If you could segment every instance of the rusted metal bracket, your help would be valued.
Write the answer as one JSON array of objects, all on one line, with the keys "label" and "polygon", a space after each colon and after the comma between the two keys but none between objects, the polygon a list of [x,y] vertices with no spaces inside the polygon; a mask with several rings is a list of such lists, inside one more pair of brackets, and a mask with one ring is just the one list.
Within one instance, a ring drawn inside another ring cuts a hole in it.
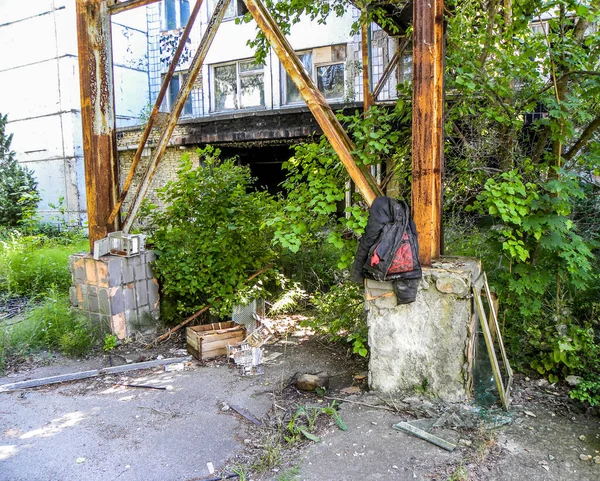
[{"label": "rusted metal bracket", "polygon": [[394,69],[398,65],[401,58],[412,39],[412,35],[407,35],[402,41],[399,47],[390,60],[384,69],[381,77],[376,86],[374,87],[372,95],[375,102],[389,78]]},{"label": "rusted metal bracket", "polygon": [[298,57],[261,0],[244,0],[245,4],[260,28],[267,38],[271,46],[305,101],[354,182],[358,190],[369,206],[370,206],[376,197],[383,195],[376,181],[371,174],[367,166],[357,164],[351,154],[356,148],[312,79],[305,70]]},{"label": "rusted metal bracket", "polygon": [[158,165],[168,145],[169,141],[178,121],[180,114],[191,91],[194,83],[200,71],[207,53],[225,14],[230,0],[218,0],[214,12],[208,24],[199,46],[189,68],[188,73],[174,103],[168,118],[163,127],[160,138],[151,158],[149,167],[142,182],[140,183],[132,201],[131,208],[123,224],[123,230],[128,233],[138,212],[144,197],[150,186],[151,181],[156,171]]},{"label": "rusted metal bracket", "polygon": [[128,173],[123,185],[120,196],[108,219],[108,224],[112,223],[118,214],[127,195],[137,167],[156,118],[167,91],[172,78],[188,39],[194,23],[203,1],[204,0],[197,0],[188,20],[187,24],[182,34],[178,45],[162,83],[159,93],[153,107],[136,151]]}]

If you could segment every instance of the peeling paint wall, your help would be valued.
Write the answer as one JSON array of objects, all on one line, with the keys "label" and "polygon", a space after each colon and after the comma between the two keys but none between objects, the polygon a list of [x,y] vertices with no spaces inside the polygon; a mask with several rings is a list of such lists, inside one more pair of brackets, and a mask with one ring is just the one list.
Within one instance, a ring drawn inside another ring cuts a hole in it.
[{"label": "peeling paint wall", "polygon": [[[25,2],[0,1],[0,43],[2,50],[0,57],[0,112],[8,115],[7,131],[14,134],[12,146],[20,163],[34,172],[41,196],[38,212],[43,219],[55,223],[81,225],[86,219],[85,182],[83,161],[75,6],[75,0],[29,0]],[[114,16],[113,33],[117,125],[131,125],[132,118],[139,122],[140,113],[149,100],[148,93],[146,14],[144,8]],[[64,207],[67,213],[63,216],[56,207]]]}]

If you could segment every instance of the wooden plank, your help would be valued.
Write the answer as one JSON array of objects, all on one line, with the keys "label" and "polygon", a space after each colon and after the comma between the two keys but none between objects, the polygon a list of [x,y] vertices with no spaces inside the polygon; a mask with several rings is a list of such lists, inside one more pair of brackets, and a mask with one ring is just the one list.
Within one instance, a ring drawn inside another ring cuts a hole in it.
[{"label": "wooden plank", "polygon": [[96,370],[92,370],[55,376],[0,385],[0,392],[7,392],[20,389],[30,388],[59,383],[83,379],[109,374],[114,374],[166,365],[181,362],[186,362],[191,360],[190,356],[182,358],[172,358],[149,361],[133,364],[128,364],[120,366],[115,366]]},{"label": "wooden plank", "polygon": [[412,203],[413,215],[419,238],[419,258],[423,266],[431,266],[432,260],[439,258],[441,251],[442,187],[443,157],[444,72],[444,55],[443,0],[415,0],[413,10],[413,101],[412,124]]},{"label": "wooden plank", "polygon": [[449,451],[453,451],[457,446],[443,439],[429,433],[407,422],[401,422],[392,426],[394,427],[392,428],[402,431],[418,436],[418,437]]}]

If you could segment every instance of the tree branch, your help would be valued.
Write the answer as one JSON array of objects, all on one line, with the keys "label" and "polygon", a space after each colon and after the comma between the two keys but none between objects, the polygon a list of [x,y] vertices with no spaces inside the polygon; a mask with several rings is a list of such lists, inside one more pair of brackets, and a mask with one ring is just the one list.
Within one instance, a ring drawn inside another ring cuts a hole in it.
[{"label": "tree branch", "polygon": [[595,131],[600,128],[600,115],[598,115],[584,130],[579,138],[575,144],[564,155],[564,159],[568,160],[572,159],[591,138]]}]

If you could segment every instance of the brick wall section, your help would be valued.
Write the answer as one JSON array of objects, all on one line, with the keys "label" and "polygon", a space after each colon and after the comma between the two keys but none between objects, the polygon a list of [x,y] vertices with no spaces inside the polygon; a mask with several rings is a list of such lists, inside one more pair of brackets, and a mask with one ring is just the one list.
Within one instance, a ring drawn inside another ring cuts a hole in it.
[{"label": "brick wall section", "polygon": [[112,332],[121,340],[137,332],[154,330],[159,314],[159,287],[158,282],[151,268],[151,264],[155,259],[154,251],[146,251],[137,256],[127,258],[123,257],[108,255],[96,260],[88,253],[72,255],[68,260],[73,283],[70,289],[71,304],[83,311],[94,324],[99,326],[103,332]]}]

